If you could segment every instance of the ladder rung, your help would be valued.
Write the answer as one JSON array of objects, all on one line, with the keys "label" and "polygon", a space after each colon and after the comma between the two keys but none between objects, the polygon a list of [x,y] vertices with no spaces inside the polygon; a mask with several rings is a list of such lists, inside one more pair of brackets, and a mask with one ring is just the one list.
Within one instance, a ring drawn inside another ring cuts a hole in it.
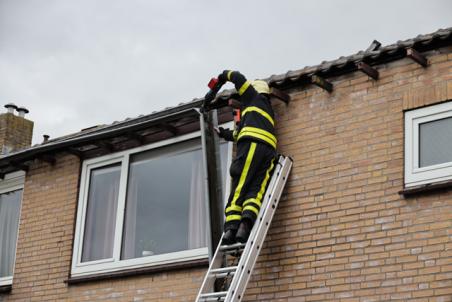
[{"label": "ladder rung", "polygon": [[213,297],[211,298],[200,298],[202,299],[201,302],[218,302],[225,301],[225,297],[221,297],[217,298]]},{"label": "ladder rung", "polygon": [[215,276],[217,278],[222,278],[230,275],[234,275],[238,267],[237,266],[233,266],[231,267],[227,267],[223,268],[213,269],[210,271],[210,274]]},{"label": "ladder rung", "polygon": [[243,251],[243,249],[237,249],[235,250],[231,250],[223,251],[223,254],[227,255],[231,255],[233,257],[240,258]]},{"label": "ladder rung", "polygon": [[228,292],[226,291],[222,291],[224,292],[218,292],[202,294],[200,296],[201,299],[203,299],[203,301],[224,301],[225,298]]},{"label": "ladder rung", "polygon": [[224,245],[220,246],[220,251],[228,251],[232,250],[243,249],[245,247],[245,243],[234,243],[236,244],[228,245]]}]

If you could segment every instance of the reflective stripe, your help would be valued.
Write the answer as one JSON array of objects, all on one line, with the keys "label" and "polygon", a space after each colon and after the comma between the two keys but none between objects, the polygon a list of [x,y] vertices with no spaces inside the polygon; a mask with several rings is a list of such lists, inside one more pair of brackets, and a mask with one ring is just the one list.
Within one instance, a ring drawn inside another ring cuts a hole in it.
[{"label": "reflective stripe", "polygon": [[233,139],[236,141],[238,137],[238,133],[239,134],[237,130],[234,130],[233,133]]},{"label": "reflective stripe", "polygon": [[257,215],[258,215],[258,211],[254,206],[250,205],[249,205],[245,207],[244,207],[243,211],[250,210],[248,211],[252,211]]},{"label": "reflective stripe", "polygon": [[259,128],[251,127],[243,127],[238,136],[239,141],[242,137],[247,136],[254,137],[262,140],[268,143],[276,149],[276,146],[277,140],[275,136],[269,132]]},{"label": "reflective stripe", "polygon": [[276,143],[270,139],[266,136],[265,135],[257,134],[253,132],[241,132],[238,138],[239,141],[242,137],[252,137],[257,138],[268,143],[271,146],[276,149]]},{"label": "reflective stripe", "polygon": [[244,207],[242,212],[243,214],[243,211],[248,210],[252,211],[257,215],[260,208],[262,204],[261,203],[262,197],[266,187],[268,181],[270,177],[270,171],[273,169],[274,165],[274,159],[272,159],[270,167],[267,169],[265,177],[261,185],[260,191],[258,193],[256,198],[251,198],[246,200],[243,204]]},{"label": "reflective stripe", "polygon": [[248,81],[246,81],[240,88],[238,92],[240,96],[243,95],[243,94],[249,86],[250,84],[250,82]]},{"label": "reflective stripe", "polygon": [[234,193],[233,200],[232,198],[231,206],[233,207],[237,206],[236,202],[240,195],[241,191],[242,188],[244,184],[251,164],[255,151],[257,144],[255,143],[251,143],[243,170],[242,171],[239,182]]},{"label": "reflective stripe", "polygon": [[242,207],[237,205],[232,205],[228,207],[227,207],[225,212],[227,213],[233,211],[241,212],[242,211]]},{"label": "reflective stripe", "polygon": [[226,222],[238,220],[241,220],[241,215],[228,215],[226,218]]},{"label": "reflective stripe", "polygon": [[252,198],[251,199],[247,199],[243,204],[243,206],[245,206],[251,203],[254,203],[260,207],[261,206],[261,202],[259,200]]},{"label": "reflective stripe", "polygon": [[231,70],[230,71],[229,70],[227,74],[227,78],[230,82],[232,72],[234,71]]},{"label": "reflective stripe", "polygon": [[266,175],[261,185],[260,191],[258,193],[256,197],[256,203],[260,204],[266,187],[268,181],[270,177],[270,173],[274,166],[274,159],[272,159],[271,164],[269,168],[270,169],[267,169]]},{"label": "reflective stripe", "polygon": [[265,117],[274,127],[274,121],[270,115],[266,112],[260,108],[259,107],[251,106],[249,107],[247,107],[242,113],[242,117],[245,116],[246,113],[253,111],[258,113]]}]

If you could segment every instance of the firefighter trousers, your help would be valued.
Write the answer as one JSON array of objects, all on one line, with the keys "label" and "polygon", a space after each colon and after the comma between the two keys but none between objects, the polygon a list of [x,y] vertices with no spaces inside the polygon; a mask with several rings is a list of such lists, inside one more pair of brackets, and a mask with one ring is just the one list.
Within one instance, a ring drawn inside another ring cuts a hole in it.
[{"label": "firefighter trousers", "polygon": [[276,150],[270,146],[266,144],[249,140],[240,140],[237,144],[237,151],[236,156],[230,167],[230,173],[232,180],[231,190],[225,210],[225,221],[224,230],[237,229],[242,219],[247,219],[254,224],[261,206],[262,200],[273,169],[276,156]]}]

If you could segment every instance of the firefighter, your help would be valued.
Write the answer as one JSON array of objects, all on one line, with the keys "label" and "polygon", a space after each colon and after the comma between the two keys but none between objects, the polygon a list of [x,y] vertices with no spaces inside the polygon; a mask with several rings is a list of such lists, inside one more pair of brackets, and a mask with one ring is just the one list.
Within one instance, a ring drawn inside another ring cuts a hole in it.
[{"label": "firefighter", "polygon": [[233,83],[240,96],[241,114],[240,122],[234,131],[220,127],[216,129],[218,135],[228,141],[233,141],[237,142],[236,155],[230,167],[230,173],[232,180],[231,192],[225,210],[225,217],[223,244],[232,244],[236,242],[246,243],[253,225],[257,217],[265,191],[273,169],[276,156],[276,147],[277,141],[274,130],[274,113],[269,98],[269,87],[266,82],[261,80],[249,81],[238,71],[225,70],[217,79],[222,83],[229,81]]}]

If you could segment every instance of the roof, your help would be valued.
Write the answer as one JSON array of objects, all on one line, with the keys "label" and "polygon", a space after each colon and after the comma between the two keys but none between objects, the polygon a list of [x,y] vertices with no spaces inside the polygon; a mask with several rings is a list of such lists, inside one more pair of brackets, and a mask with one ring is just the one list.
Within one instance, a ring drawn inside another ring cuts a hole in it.
[{"label": "roof", "polygon": [[301,69],[293,71],[289,71],[284,74],[270,76],[267,80],[271,86],[286,86],[301,79],[304,76],[308,76],[314,74],[319,74],[327,76],[334,76],[358,70],[355,63],[363,61],[370,65],[374,65],[396,60],[406,57],[406,48],[413,48],[420,52],[422,52],[441,47],[451,45],[452,39],[452,27],[444,29],[440,29],[430,34],[419,35],[414,38],[402,41],[398,41],[394,44],[385,46],[373,51],[359,51],[358,53],[345,57],[343,56],[331,61],[324,61],[318,65],[305,67]]},{"label": "roof", "polygon": [[[441,29],[429,34],[422,35],[379,48],[375,50],[361,51],[355,54],[330,61],[325,61],[315,66],[311,66],[277,75],[273,75],[265,79],[271,86],[286,89],[308,83],[311,75],[318,75],[325,78],[332,77],[356,71],[358,62],[364,62],[372,66],[400,59],[406,57],[406,48],[413,48],[419,52],[423,52],[442,47],[452,45],[452,26],[445,29]],[[193,109],[201,106],[203,98],[196,98],[189,102],[182,103],[177,106],[168,108],[146,115],[142,115],[136,118],[130,118],[107,125],[101,125],[88,128],[79,132],[50,140],[46,143],[35,145],[31,147],[8,155],[0,159],[0,170],[12,164],[32,159],[47,152],[57,152],[71,146],[79,146],[99,139],[110,138],[137,130],[142,130],[147,127],[154,126],[160,123],[166,123],[197,114]],[[226,90],[218,95],[217,107],[226,106],[226,100],[236,93],[235,90]]]}]

